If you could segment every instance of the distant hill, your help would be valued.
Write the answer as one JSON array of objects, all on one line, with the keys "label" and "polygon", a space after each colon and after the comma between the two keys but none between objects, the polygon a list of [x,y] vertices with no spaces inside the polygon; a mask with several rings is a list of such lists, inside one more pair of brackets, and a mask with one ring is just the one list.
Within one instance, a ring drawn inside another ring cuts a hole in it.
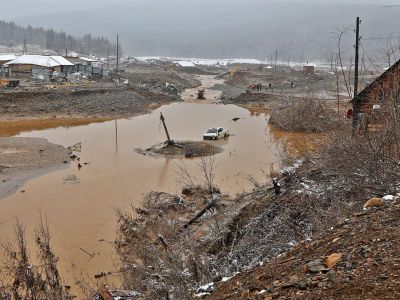
[{"label": "distant hill", "polygon": [[89,34],[85,34],[81,37],[74,37],[65,33],[64,31],[56,31],[52,29],[36,28],[31,26],[23,27],[11,22],[0,21],[0,44],[9,48],[15,48],[16,45],[23,45],[25,40],[29,44],[37,45],[45,49],[56,51],[64,54],[66,49],[70,52],[76,52],[82,54],[94,54],[106,56],[109,50],[111,55],[116,55],[116,45],[112,43],[107,39],[103,37],[93,37]]}]

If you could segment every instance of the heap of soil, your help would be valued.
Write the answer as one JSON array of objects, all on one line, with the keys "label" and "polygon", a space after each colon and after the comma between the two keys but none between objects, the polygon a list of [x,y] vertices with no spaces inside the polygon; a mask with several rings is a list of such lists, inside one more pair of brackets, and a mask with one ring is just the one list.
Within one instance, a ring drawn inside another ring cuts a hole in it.
[{"label": "heap of soil", "polygon": [[400,209],[400,201],[386,205],[382,208],[374,209],[354,214],[352,218],[336,225],[330,231],[315,237],[313,241],[308,240],[300,243],[284,256],[272,260],[261,266],[253,268],[238,275],[227,281],[217,284],[210,296],[205,299],[317,299],[399,299],[400,295],[399,267],[399,257],[400,241],[398,229],[400,225],[399,217]]},{"label": "heap of soil", "polygon": [[137,152],[144,155],[160,156],[177,157],[194,157],[209,156],[217,154],[222,152],[224,150],[222,148],[214,145],[210,142],[200,141],[174,141],[169,144],[166,142],[160,143],[146,149],[136,149]]}]

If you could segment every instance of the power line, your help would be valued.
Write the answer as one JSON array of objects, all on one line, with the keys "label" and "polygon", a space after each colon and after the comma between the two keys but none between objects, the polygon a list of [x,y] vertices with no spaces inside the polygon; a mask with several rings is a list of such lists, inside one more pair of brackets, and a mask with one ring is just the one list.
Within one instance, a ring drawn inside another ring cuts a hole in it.
[{"label": "power line", "polygon": [[391,36],[387,37],[376,37],[364,38],[364,37],[361,39],[366,40],[381,40],[396,39],[400,39],[400,36]]}]

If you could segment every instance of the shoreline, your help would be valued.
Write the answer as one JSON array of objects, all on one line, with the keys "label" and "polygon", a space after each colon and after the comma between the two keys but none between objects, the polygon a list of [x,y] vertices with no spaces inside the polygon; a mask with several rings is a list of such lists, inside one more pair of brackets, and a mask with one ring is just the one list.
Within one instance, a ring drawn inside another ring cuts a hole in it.
[{"label": "shoreline", "polygon": [[[17,192],[25,183],[33,178],[55,171],[65,168],[70,164],[71,158],[70,159],[71,151],[60,145],[53,144],[42,138],[10,137],[2,137],[0,141],[0,200],[8,196]],[[25,192],[23,189],[21,192]]]}]

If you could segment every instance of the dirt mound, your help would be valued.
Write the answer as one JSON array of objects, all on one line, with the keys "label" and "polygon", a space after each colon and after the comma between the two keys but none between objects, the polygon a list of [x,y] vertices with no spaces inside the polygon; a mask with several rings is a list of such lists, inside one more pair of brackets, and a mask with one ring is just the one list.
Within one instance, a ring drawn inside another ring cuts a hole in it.
[{"label": "dirt mound", "polygon": [[192,157],[211,156],[220,153],[224,150],[219,147],[214,145],[210,142],[198,141],[174,141],[171,145],[166,142],[160,143],[146,149],[136,149],[137,152],[144,155],[158,156],[179,157]]},{"label": "dirt mound", "polygon": [[[214,285],[214,291],[207,299],[336,299],[400,299],[400,283],[398,276],[400,269],[398,261],[398,253],[400,249],[400,236],[398,230],[400,224],[399,215],[400,211],[399,204],[391,203],[382,208],[370,210],[362,213],[354,214],[352,219],[338,224],[330,231],[318,236],[314,240],[302,242],[296,246],[286,256],[274,259],[262,266],[256,267],[236,276],[231,280]],[[335,263],[331,264],[334,257]]]}]

